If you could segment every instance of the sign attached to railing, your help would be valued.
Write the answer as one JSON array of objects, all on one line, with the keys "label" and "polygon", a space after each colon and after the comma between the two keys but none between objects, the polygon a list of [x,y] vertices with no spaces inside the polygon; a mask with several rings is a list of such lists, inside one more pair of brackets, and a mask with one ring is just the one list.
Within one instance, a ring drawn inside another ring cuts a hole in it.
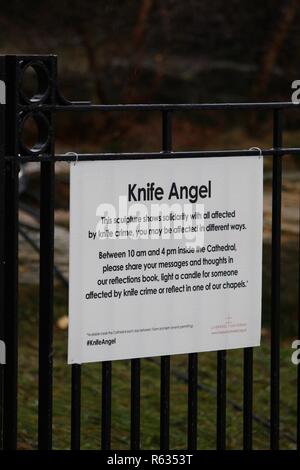
[{"label": "sign attached to railing", "polygon": [[71,165],[69,330],[68,363],[79,363],[217,350],[256,346],[260,344],[261,316],[262,242],[263,186],[263,158],[251,157],[151,159],[147,160],[80,162]]}]

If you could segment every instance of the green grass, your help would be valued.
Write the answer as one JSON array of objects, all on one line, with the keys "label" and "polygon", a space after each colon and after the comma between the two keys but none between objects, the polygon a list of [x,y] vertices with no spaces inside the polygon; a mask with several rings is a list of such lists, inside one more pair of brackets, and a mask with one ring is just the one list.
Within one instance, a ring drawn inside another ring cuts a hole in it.
[{"label": "green grass", "polygon": [[[38,303],[38,289],[32,286],[20,286],[20,314],[19,387],[19,449],[37,449],[38,363]],[[282,294],[283,298],[282,319],[281,365],[281,449],[295,449],[296,413],[296,368],[291,362],[291,343],[297,330],[297,324],[294,320],[296,309],[297,262],[295,243],[290,243],[283,247],[283,277]],[[261,347],[254,350],[254,401],[253,442],[256,449],[264,449],[269,447],[269,431],[268,426],[270,403],[270,340],[269,335],[270,293],[267,287],[264,291],[264,306],[263,313],[264,333]],[[53,445],[55,449],[68,449],[70,445],[70,411],[71,393],[70,386],[71,370],[67,363],[67,331],[59,330],[54,324],[54,376],[53,399]],[[198,448],[203,449],[214,449],[216,444],[216,353],[201,353],[199,357],[199,375],[198,380],[201,387],[198,393]],[[159,358],[141,360],[141,445],[143,449],[159,449],[160,376]],[[100,449],[101,431],[101,364],[87,364],[82,367],[82,429],[81,440],[83,449]],[[130,445],[130,361],[117,361],[113,363],[112,398],[112,448],[117,449],[128,449]],[[243,415],[241,409],[243,398],[243,350],[228,351],[227,380],[227,444],[230,449],[242,449]],[[184,449],[187,445],[187,384],[183,379],[187,373],[187,355],[172,356],[171,368],[170,446],[174,449]],[[58,286],[55,289],[55,319],[67,313],[67,292]],[[268,246],[264,251],[264,284],[268,287],[270,280],[269,272],[270,250]]]}]

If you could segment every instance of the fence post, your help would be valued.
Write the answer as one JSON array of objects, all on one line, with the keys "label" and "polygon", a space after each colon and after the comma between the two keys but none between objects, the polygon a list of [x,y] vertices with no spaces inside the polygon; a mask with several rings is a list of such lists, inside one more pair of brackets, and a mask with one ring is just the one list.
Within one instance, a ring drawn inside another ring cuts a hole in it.
[{"label": "fence post", "polygon": [[[271,450],[279,450],[280,430],[280,321],[281,299],[280,293],[281,277],[281,209],[282,187],[282,156],[275,152],[273,158],[272,197],[272,228],[271,289],[271,377],[270,390],[271,394],[270,399],[270,423],[271,427],[270,444]],[[273,117],[273,147],[276,151],[282,147],[282,110],[274,110]]]},{"label": "fence post", "polygon": [[[44,138],[40,143],[40,153],[44,153],[50,156],[52,160],[41,163],[40,180],[40,267],[39,290],[39,397],[38,420],[38,446],[40,450],[50,450],[52,446],[52,410],[53,388],[53,299],[54,291],[53,287],[54,265],[54,216],[55,172],[54,163],[55,144],[54,121],[52,112],[45,111],[42,114],[49,126],[45,133]],[[57,58],[53,55],[38,58],[45,68],[48,81],[48,95],[45,91],[45,102],[50,105],[55,105],[57,87]]]},{"label": "fence post", "polygon": [[5,163],[5,221],[4,225],[5,247],[5,284],[4,307],[4,336],[6,348],[6,363],[4,372],[3,423],[3,449],[16,449],[17,445],[17,388],[18,366],[18,322],[17,318],[18,312],[18,179],[19,165],[17,159],[18,152],[17,139],[18,120],[17,113],[17,59],[15,55],[5,56],[6,100],[5,125],[5,154],[15,158]]},{"label": "fence post", "polygon": [[[52,442],[52,353],[53,285],[54,223],[54,135],[52,117],[52,111],[40,109],[40,104],[54,105],[57,97],[57,88],[56,77],[57,71],[56,56],[5,55],[1,58],[0,73],[5,71],[6,93],[5,124],[5,147],[1,146],[0,178],[5,179],[5,191],[1,180],[0,198],[4,193],[4,202],[0,205],[0,222],[4,217],[3,229],[0,236],[0,258],[3,249],[5,265],[0,267],[0,294],[5,278],[4,305],[0,305],[0,310],[4,311],[4,338],[6,346],[6,362],[4,375],[3,400],[3,449],[13,449],[17,448],[17,389],[18,367],[18,265],[19,199],[19,167],[22,156],[38,155],[44,153],[53,157],[53,161],[41,162],[41,188],[40,199],[41,221],[40,244],[41,251],[40,260],[40,292],[39,353],[39,448],[50,449]],[[27,96],[22,84],[23,75],[28,67],[32,67],[37,76],[38,88],[34,96]],[[28,117],[35,121],[38,131],[38,140],[32,148],[28,148],[23,135],[24,126]],[[0,135],[4,133],[3,121],[2,119]],[[11,157],[4,162],[4,156]],[[5,208],[5,219],[2,208]]]},{"label": "fence post", "polygon": [[4,236],[5,214],[5,159],[4,161],[5,153],[5,102],[6,98],[5,87],[5,60],[3,56],[0,59],[0,339],[2,348],[0,352],[1,353],[0,360],[0,449],[3,449],[3,387],[5,355],[4,330],[4,281],[5,277],[4,272],[5,265],[4,254]]}]

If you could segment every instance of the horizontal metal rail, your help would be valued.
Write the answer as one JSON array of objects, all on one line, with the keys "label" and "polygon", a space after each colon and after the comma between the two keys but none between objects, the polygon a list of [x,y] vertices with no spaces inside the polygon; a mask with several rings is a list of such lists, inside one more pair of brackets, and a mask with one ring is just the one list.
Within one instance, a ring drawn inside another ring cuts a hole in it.
[{"label": "horizontal metal rail", "polygon": [[70,104],[62,105],[35,104],[30,106],[26,105],[19,105],[19,110],[26,109],[27,112],[31,108],[35,110],[39,110],[57,112],[80,111],[88,112],[97,111],[105,112],[124,111],[176,111],[211,110],[247,110],[251,109],[258,110],[270,110],[279,109],[298,108],[300,104],[289,101],[287,102],[269,102],[265,103],[261,102],[245,103],[196,103],[168,104],[110,104],[106,105],[102,104],[93,104],[77,102],[71,102]]},{"label": "horizontal metal rail", "polygon": [[120,152],[88,153],[82,153],[71,152],[62,154],[50,155],[46,154],[22,156],[17,157],[13,156],[5,156],[6,161],[10,161],[16,159],[23,163],[32,162],[56,161],[58,162],[63,161],[68,162],[85,161],[108,160],[141,160],[145,159],[176,158],[198,158],[221,157],[227,157],[256,156],[260,155],[265,156],[269,156],[300,155],[300,148],[276,148],[253,150],[254,149],[214,150],[188,151],[171,151],[149,152],[131,152],[124,153]]}]

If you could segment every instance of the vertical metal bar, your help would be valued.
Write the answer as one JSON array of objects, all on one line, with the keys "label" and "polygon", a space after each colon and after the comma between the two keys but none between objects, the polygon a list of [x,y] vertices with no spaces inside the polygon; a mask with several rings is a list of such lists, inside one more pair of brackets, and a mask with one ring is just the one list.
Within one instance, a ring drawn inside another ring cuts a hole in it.
[{"label": "vertical metal bar", "polygon": [[131,450],[140,450],[140,359],[132,359],[131,362]]},{"label": "vertical metal bar", "polygon": [[77,364],[72,365],[71,402],[71,450],[80,450],[80,440],[81,418],[81,365]]},{"label": "vertical metal bar", "polygon": [[[270,421],[271,425],[270,440],[270,446],[273,451],[279,449],[279,424],[280,374],[280,289],[281,275],[280,271],[281,255],[281,201],[282,179],[282,157],[274,152],[273,162],[272,199],[272,262],[271,285],[271,398]],[[282,147],[282,110],[277,109],[273,111],[273,148],[277,149]]]},{"label": "vertical metal bar", "polygon": [[111,405],[112,383],[112,363],[109,361],[107,361],[102,363],[102,425],[101,446],[102,450],[110,450],[111,446]]},{"label": "vertical metal bar", "polygon": [[188,450],[197,450],[197,416],[198,408],[197,404],[198,380],[198,353],[193,353],[188,355]]},{"label": "vertical metal bar", "polygon": [[218,351],[217,354],[217,450],[226,450],[226,364],[227,356],[226,351]]},{"label": "vertical metal bar", "polygon": [[162,111],[162,150],[165,152],[170,152],[172,149],[172,111],[168,110],[164,111]]},{"label": "vertical metal bar", "polygon": [[18,199],[19,185],[18,176],[19,168],[17,152],[17,128],[18,118],[16,109],[17,101],[17,60],[16,56],[6,56],[6,116],[5,147],[7,154],[13,155],[16,159],[6,164],[5,189],[5,298],[4,310],[5,308],[5,317],[4,321],[6,352],[6,362],[4,376],[4,398],[3,421],[3,449],[16,449],[17,445],[17,399],[18,367],[18,227],[19,223],[18,216]]},{"label": "vertical metal bar", "polygon": [[40,299],[39,334],[39,392],[38,423],[38,444],[40,450],[50,450],[52,446],[52,389],[53,385],[52,381],[53,363],[53,267],[54,245],[54,162],[43,162],[41,165],[41,177],[40,182],[41,186],[40,201],[40,291],[39,295]]},{"label": "vertical metal bar", "polygon": [[160,400],[160,450],[169,450],[169,427],[170,405],[170,356],[165,356],[161,358],[161,375],[160,379],[161,383]]},{"label": "vertical metal bar", "polygon": [[243,389],[243,446],[244,450],[252,450],[252,425],[253,403],[253,348],[244,348],[244,366]]},{"label": "vertical metal bar", "polygon": [[[300,448],[300,364],[298,361],[297,368],[297,438],[296,436],[297,442],[297,449],[299,452]],[[300,200],[299,202],[299,235],[298,233],[299,240],[298,261],[298,341],[300,338]]]},{"label": "vertical metal bar", "polygon": [[[4,231],[5,225],[5,102],[6,98],[5,87],[5,58],[0,56],[0,340],[4,342],[4,314],[5,308],[4,304],[5,288],[5,235]],[[4,364],[0,363],[0,449],[3,449],[3,396],[4,374]]]},{"label": "vertical metal bar", "polygon": [[18,325],[17,321],[18,307],[18,166],[16,161],[13,162],[7,166],[6,179],[6,220],[5,225],[6,253],[5,276],[6,280],[5,313],[5,330],[6,358],[4,384],[4,449],[15,449],[17,445],[17,393],[18,371]]},{"label": "vertical metal bar", "polygon": [[0,450],[3,450],[3,395],[4,377],[4,365],[2,364],[0,364]]},{"label": "vertical metal bar", "polygon": [[[53,116],[49,115],[48,118],[51,124],[50,137],[51,139],[49,151],[53,157],[53,161],[41,162],[40,183],[40,274],[39,297],[39,395],[38,418],[38,445],[40,450],[50,450],[52,447],[52,415],[53,381],[53,295],[54,251],[54,220],[55,168],[54,158],[55,152],[53,122]],[[50,77],[54,82],[56,79],[56,58],[52,56]],[[52,101],[54,101],[54,88],[53,86]]]},{"label": "vertical metal bar", "polygon": [[[161,357],[161,376],[160,380],[161,382],[160,399],[160,450],[169,450],[169,428],[170,406],[170,356]],[[166,152],[171,151],[172,147],[172,112],[168,110],[162,112],[162,149]]]}]

